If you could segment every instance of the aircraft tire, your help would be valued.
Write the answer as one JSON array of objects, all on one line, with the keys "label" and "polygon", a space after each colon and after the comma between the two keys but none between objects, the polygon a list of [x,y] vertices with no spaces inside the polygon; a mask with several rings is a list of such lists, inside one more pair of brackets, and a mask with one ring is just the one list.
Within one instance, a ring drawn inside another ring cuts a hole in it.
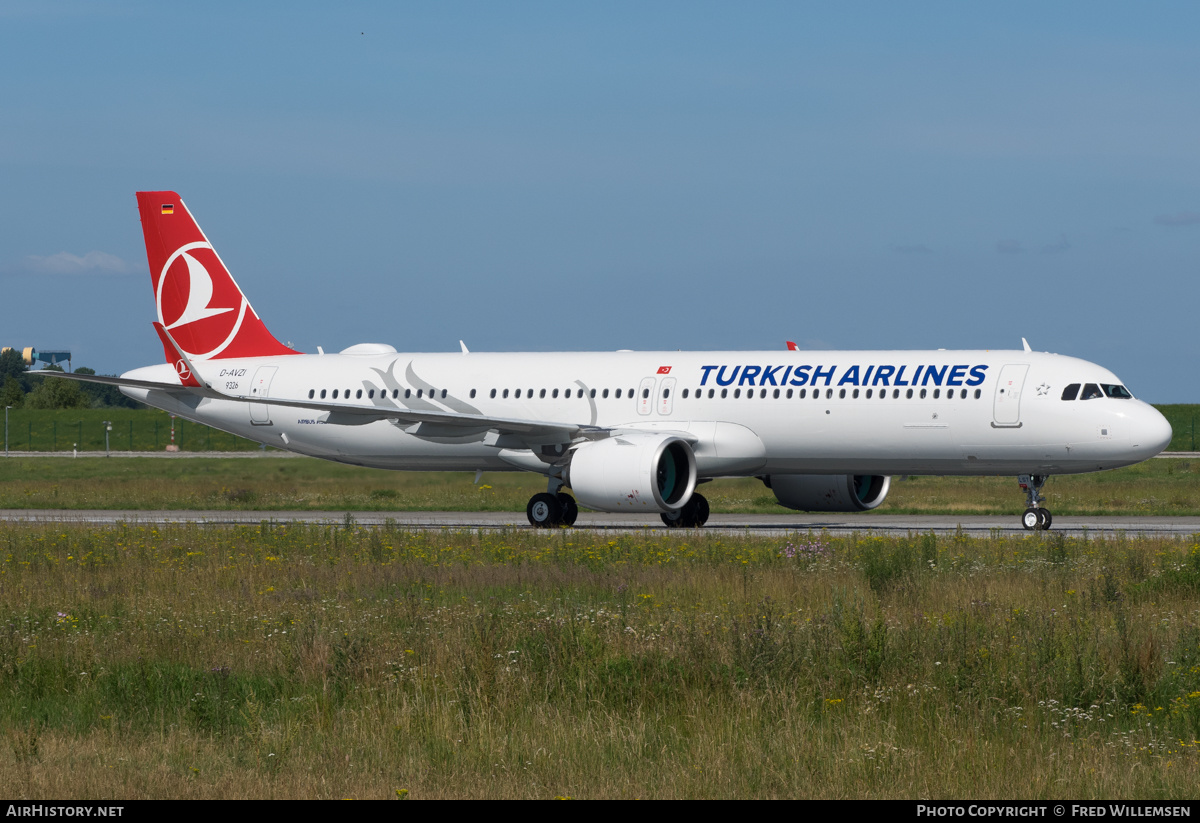
[{"label": "aircraft tire", "polygon": [[1025,530],[1038,530],[1042,528],[1042,518],[1038,509],[1032,508],[1026,510],[1021,517],[1022,523]]},{"label": "aircraft tire", "polygon": [[701,495],[695,493],[679,511],[662,513],[661,518],[664,524],[671,528],[695,528],[703,526],[709,517],[709,508],[707,500]]},{"label": "aircraft tire", "polygon": [[527,517],[530,525],[536,528],[550,528],[560,524],[562,516],[562,508],[555,495],[547,493],[540,493],[532,496],[527,505]]},{"label": "aircraft tire", "polygon": [[1040,524],[1039,529],[1047,530],[1051,528],[1053,518],[1050,511],[1044,508],[1039,508],[1037,511],[1039,516]]},{"label": "aircraft tire", "polygon": [[578,506],[573,496],[560,492],[555,497],[561,508],[560,524],[571,528],[576,522],[578,515]]}]

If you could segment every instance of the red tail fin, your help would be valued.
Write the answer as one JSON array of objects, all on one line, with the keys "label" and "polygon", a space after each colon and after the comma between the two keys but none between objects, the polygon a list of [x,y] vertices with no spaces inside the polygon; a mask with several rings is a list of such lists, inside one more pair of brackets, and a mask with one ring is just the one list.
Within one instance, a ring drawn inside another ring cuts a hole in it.
[{"label": "red tail fin", "polygon": [[138,192],[137,197],[159,320],[186,354],[195,359],[217,359],[294,354],[298,353],[276,340],[262,322],[178,195],[173,192]]}]

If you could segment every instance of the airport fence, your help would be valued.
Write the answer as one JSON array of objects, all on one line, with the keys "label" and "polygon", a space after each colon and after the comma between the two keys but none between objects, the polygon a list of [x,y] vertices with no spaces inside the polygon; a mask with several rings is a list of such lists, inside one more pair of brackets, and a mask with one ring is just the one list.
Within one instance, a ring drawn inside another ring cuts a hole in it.
[{"label": "airport fence", "polygon": [[[164,451],[172,442],[172,427],[174,431],[174,444],[182,451],[248,451],[261,448],[261,443],[180,418],[171,419],[167,413],[158,410],[142,409],[103,408],[78,410],[39,410],[9,409],[8,414],[6,440],[8,449],[15,451],[64,452],[78,451],[102,451],[106,448],[105,435],[108,434],[108,448],[112,451]],[[112,428],[106,432],[109,422]]]}]

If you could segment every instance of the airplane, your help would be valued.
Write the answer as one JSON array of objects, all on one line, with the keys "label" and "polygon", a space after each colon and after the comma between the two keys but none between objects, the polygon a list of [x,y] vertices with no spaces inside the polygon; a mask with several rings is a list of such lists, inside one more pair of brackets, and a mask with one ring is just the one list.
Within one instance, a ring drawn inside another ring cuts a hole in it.
[{"label": "airplane", "polygon": [[117,377],[55,373],[59,377],[113,384],[139,402],[238,435],[298,453],[354,465],[402,470],[527,471],[545,476],[548,490],[530,498],[525,514],[533,527],[572,526],[580,509],[658,515],[668,527],[703,527],[710,508],[697,487],[717,477],[759,477],[783,507],[801,511],[848,512],[873,510],[885,500],[892,475],[1016,475],[1027,500],[1021,523],[1029,531],[1052,527],[1041,490],[1050,475],[1092,472],[1138,463],[1160,453],[1172,438],[1171,426],[1155,408],[1134,397],[1113,372],[1082,359],[1032,351],[1025,339],[1021,350],[803,351],[790,342],[787,351],[478,353],[467,351],[405,354],[384,343],[360,343],[335,353],[304,354],[280,342],[269,332],[177,192],[137,192],[165,363],[136,369]]}]

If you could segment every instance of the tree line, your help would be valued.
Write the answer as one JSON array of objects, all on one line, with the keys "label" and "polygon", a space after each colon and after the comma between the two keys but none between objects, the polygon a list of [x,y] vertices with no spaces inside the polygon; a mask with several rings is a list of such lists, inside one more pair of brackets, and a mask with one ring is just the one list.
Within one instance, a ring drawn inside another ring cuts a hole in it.
[{"label": "tree line", "polygon": [[[17,349],[13,348],[0,353],[0,406],[28,409],[69,409],[122,407],[127,408],[144,408],[142,404],[123,395],[116,386],[39,377],[36,372],[31,372]],[[77,374],[96,374],[95,370],[85,367],[74,369]],[[47,371],[64,371],[59,365],[46,366]]]}]

